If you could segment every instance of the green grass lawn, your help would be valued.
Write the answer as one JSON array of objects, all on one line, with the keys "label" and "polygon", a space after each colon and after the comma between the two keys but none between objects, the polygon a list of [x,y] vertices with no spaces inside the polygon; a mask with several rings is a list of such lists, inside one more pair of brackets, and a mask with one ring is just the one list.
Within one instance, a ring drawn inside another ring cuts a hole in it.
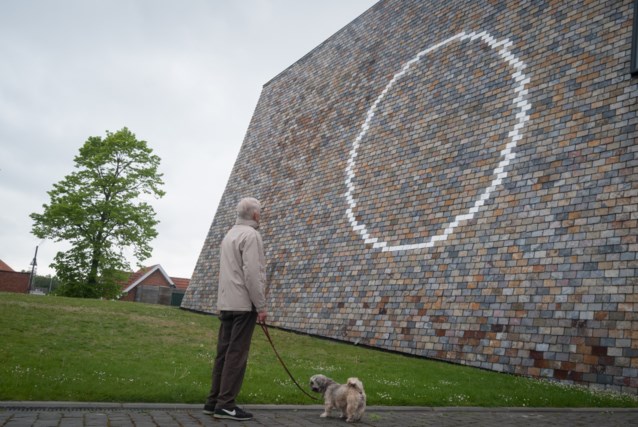
[{"label": "green grass lawn", "polygon": [[[88,300],[0,293],[0,400],[35,400],[125,402],[203,403],[208,390],[218,321],[216,317],[194,313],[170,307],[124,302]],[[556,407],[638,407],[637,397],[567,386],[385,352],[272,329],[271,335],[280,354],[299,383],[306,388],[311,375],[321,373],[341,382],[356,375],[364,382],[369,405]],[[298,391],[280,365],[261,330],[256,328],[247,371],[239,404],[317,404]]]}]

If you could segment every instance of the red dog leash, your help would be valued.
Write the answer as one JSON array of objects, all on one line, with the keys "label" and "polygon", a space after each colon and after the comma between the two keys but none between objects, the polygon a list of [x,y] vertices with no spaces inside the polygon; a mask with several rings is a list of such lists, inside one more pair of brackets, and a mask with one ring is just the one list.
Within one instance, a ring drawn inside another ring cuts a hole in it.
[{"label": "red dog leash", "polygon": [[271,346],[279,361],[295,385],[307,396],[314,400],[320,400],[313,396],[308,393],[298,384],[280,356],[277,351],[275,347],[268,331],[267,326],[263,323],[259,323],[263,331]]}]

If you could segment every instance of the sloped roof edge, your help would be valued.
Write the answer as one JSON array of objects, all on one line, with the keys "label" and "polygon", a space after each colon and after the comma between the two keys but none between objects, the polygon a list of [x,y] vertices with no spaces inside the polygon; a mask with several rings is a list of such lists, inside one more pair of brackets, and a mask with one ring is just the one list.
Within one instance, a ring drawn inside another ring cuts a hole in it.
[{"label": "sloped roof edge", "polygon": [[141,283],[148,277],[155,272],[159,270],[162,275],[166,278],[171,287],[176,287],[173,281],[171,278],[159,264],[149,268],[149,270],[134,282],[126,288],[123,292],[129,292]]},{"label": "sloped roof edge", "polygon": [[314,48],[307,53],[299,59],[284,69],[264,84],[263,84],[262,88],[264,88],[283,75],[283,74],[294,66],[302,62],[313,54],[323,46],[333,39],[339,34],[344,31],[349,27],[363,15],[377,6],[381,2],[376,2],[363,12],[356,17]]},{"label": "sloped roof edge", "polygon": [[0,270],[3,271],[14,272],[15,270],[13,269],[7,264],[1,260],[0,261]]}]

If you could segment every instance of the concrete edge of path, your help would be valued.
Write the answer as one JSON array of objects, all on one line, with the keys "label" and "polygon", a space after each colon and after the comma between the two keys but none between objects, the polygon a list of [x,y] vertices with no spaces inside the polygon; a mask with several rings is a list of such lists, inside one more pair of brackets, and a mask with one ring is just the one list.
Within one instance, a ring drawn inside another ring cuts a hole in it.
[{"label": "concrete edge of path", "polygon": [[[104,402],[77,402],[55,401],[0,401],[0,410],[50,410],[93,410],[161,410],[165,411],[176,410],[197,411],[203,409],[203,404],[157,403],[126,403]],[[633,412],[638,413],[638,408],[542,408],[520,407],[439,407],[417,406],[368,406],[366,411],[377,412],[401,412],[405,411],[418,412],[549,412],[616,412]],[[261,404],[247,404],[241,406],[250,410],[321,410],[323,405],[283,405]]]}]

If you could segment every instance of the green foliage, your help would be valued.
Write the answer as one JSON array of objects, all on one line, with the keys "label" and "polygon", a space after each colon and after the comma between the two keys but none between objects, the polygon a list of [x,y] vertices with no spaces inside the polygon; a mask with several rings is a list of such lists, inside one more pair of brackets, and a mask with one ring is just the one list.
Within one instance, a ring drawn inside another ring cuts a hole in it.
[{"label": "green foliage", "polygon": [[66,252],[58,252],[52,265],[61,284],[56,291],[59,295],[95,298],[114,298],[119,292],[118,280],[122,270],[129,270],[129,266],[123,254],[124,249],[132,249],[134,256],[141,262],[151,255],[150,241],[157,236],[154,209],[142,199],[149,196],[160,198],[165,194],[161,189],[163,175],[158,172],[160,158],[152,153],[146,142],[138,140],[126,127],[115,133],[107,132],[106,138],[89,137],[75,158],[75,171],[53,186],[53,190],[49,191],[50,203],[43,205],[43,212],[30,214],[34,222],[32,232],[36,237],[71,242],[71,249]]},{"label": "green foliage", "polygon": [[[203,403],[210,386],[210,375],[219,323],[216,317],[188,312],[172,307],[115,301],[106,301],[0,293],[0,400],[46,400],[184,403]],[[638,407],[638,397],[569,386],[397,354],[287,332],[271,328],[270,333],[280,354],[299,383],[309,391],[308,382],[311,375],[321,373],[344,383],[349,376],[358,376],[364,383],[369,405],[416,406],[546,407]],[[244,384],[238,400],[242,404],[317,404],[298,391],[279,363],[261,330],[256,328]]]}]

